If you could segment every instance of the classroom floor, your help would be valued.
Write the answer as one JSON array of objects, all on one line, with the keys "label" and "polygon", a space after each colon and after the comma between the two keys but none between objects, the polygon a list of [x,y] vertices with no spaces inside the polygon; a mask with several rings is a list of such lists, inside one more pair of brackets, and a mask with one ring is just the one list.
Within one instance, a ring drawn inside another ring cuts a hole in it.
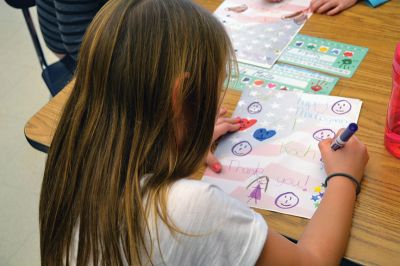
[{"label": "classroom floor", "polygon": [[[40,265],[38,215],[38,208],[39,196],[46,155],[33,149],[28,143],[25,138],[23,129],[25,124],[32,115],[49,100],[49,94],[46,86],[41,78],[41,71],[38,61],[22,12],[7,5],[4,1],[0,1],[0,113],[0,258],[0,265]],[[58,59],[45,47],[43,40],[41,40],[47,61],[51,63]],[[36,30],[40,32],[37,22],[36,8],[31,8],[30,12],[36,25]]]}]

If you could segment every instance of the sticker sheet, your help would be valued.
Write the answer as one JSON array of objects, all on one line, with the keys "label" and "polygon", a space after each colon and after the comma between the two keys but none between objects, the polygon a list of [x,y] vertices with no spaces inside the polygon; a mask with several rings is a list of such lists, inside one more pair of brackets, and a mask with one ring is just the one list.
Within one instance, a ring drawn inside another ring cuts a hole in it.
[{"label": "sticker sheet", "polygon": [[304,69],[302,68],[277,63],[270,69],[260,67],[242,63],[239,63],[239,73],[238,77],[232,77],[228,87],[238,90],[243,90],[252,86],[268,89],[296,91],[314,94],[322,94],[326,95],[330,93],[338,81],[339,79],[335,77]]},{"label": "sticker sheet", "polygon": [[233,44],[237,58],[239,61],[269,68],[274,64],[284,50],[304,24],[311,14],[308,10],[310,0],[286,0],[279,3],[270,3],[264,0],[225,0],[213,14],[224,24]]},{"label": "sticker sheet", "polygon": [[341,43],[319,38],[298,34],[283,53],[279,59],[279,62],[291,64],[316,70],[348,78],[352,77],[367,53],[368,48]]},{"label": "sticker sheet", "polygon": [[242,120],[242,126],[239,131],[231,134],[220,140],[218,147],[215,153],[222,165],[222,172],[217,174],[208,168],[203,177],[204,181],[215,184],[232,196],[242,201],[252,207],[264,209],[307,218],[311,217],[323,198],[325,189],[323,185],[326,175],[317,142],[326,138],[332,138],[337,130],[347,126],[352,122],[357,122],[362,104],[361,100],[332,96],[307,94],[288,91],[267,90],[263,88],[253,87],[244,90],[233,116],[240,116]]}]

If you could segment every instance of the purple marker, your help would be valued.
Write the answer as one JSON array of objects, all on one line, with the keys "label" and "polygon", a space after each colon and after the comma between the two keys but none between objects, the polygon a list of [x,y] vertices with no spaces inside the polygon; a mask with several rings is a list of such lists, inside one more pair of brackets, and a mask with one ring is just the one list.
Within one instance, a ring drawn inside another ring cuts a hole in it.
[{"label": "purple marker", "polygon": [[342,132],[342,134],[335,139],[331,146],[332,150],[336,151],[337,150],[343,147],[345,144],[358,129],[358,125],[355,123],[350,123],[348,127]]}]

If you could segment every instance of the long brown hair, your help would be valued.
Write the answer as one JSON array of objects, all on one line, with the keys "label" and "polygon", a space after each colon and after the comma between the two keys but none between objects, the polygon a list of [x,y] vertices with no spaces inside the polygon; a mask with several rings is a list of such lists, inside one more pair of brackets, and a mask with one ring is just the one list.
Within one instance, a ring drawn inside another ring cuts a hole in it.
[{"label": "long brown hair", "polygon": [[[190,1],[180,0],[111,0],[101,9],[87,30],[81,47],[73,90],[65,107],[49,151],[40,198],[40,241],[42,265],[70,264],[71,246],[74,242],[74,231],[78,229],[77,265],[87,265],[91,260],[94,264],[119,265],[125,260],[133,266],[151,260],[152,248],[145,245],[148,231],[148,214],[154,213],[173,229],[173,225],[168,219],[166,204],[168,188],[174,181],[192,174],[202,162],[210,146],[225,72],[231,69],[225,65],[233,55],[229,40],[221,24],[208,12]],[[184,133],[183,143],[177,139],[178,130]],[[181,110],[183,117],[177,117],[177,109]]]}]

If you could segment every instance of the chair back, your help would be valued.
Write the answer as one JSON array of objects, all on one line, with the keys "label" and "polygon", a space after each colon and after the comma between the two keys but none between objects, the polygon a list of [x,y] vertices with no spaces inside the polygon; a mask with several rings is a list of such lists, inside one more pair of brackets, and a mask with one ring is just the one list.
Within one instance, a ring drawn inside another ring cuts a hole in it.
[{"label": "chair back", "polygon": [[35,5],[35,0],[5,0],[7,4],[8,4],[13,7],[19,9],[29,8]]},{"label": "chair back", "polygon": [[55,96],[72,78],[75,69],[76,63],[68,54],[61,60],[57,62],[50,65],[47,64],[34,24],[30,15],[29,8],[35,5],[35,0],[6,0],[7,3],[14,8],[21,9],[23,14],[37,55],[39,60],[40,65],[42,69],[42,76],[52,96]]},{"label": "chair back", "polygon": [[42,72],[42,76],[52,96],[54,96],[61,90],[70,82],[73,77],[73,74],[76,66],[76,62],[68,54],[62,59],[52,64],[45,68]]}]

